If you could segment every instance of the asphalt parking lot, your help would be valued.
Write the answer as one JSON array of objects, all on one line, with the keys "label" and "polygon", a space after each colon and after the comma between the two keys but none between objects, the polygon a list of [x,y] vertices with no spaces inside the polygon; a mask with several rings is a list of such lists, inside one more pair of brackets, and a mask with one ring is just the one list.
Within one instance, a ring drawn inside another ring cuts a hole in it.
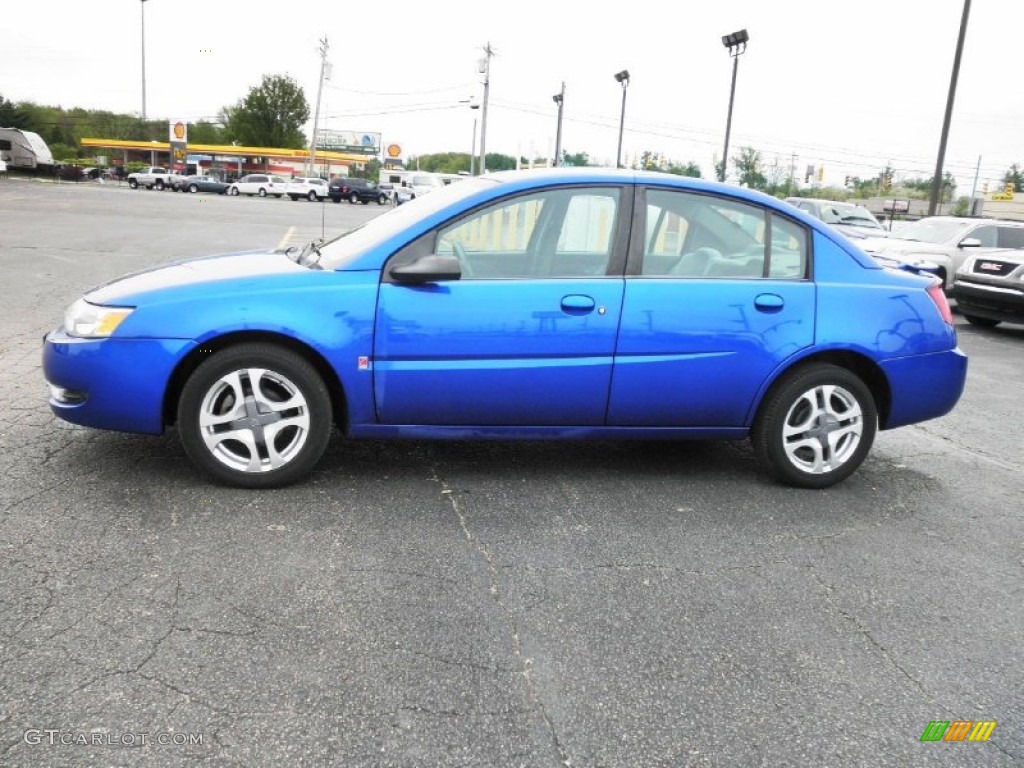
[{"label": "asphalt parking lot", "polygon": [[[302,241],[354,226],[386,208],[137,191],[125,188],[0,181],[0,289],[7,330],[0,342],[0,563],[0,765],[691,766],[1006,766],[1024,758],[1024,452],[1019,415],[1024,396],[1024,327],[978,330],[957,319],[961,345],[971,357],[967,391],[956,411],[942,419],[880,435],[866,464],[848,482],[824,492],[783,489],[761,474],[746,443],[401,443],[333,441],[312,480],[289,489],[255,492],[213,486],[192,470],[173,432],[156,439],[75,428],[51,417],[40,367],[40,340],[84,290],[124,273],[172,259]],[[987,743],[924,743],[920,735],[933,720],[997,720]]]}]

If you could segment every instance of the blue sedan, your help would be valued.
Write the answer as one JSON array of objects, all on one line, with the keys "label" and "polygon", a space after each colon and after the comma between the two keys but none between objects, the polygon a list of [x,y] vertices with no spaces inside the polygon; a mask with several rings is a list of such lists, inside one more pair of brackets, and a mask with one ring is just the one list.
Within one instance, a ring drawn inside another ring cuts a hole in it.
[{"label": "blue sedan", "polygon": [[941,286],[934,278],[884,267],[821,222],[758,192],[682,177],[594,168],[501,173],[459,181],[328,241],[294,249],[225,255],[170,264],[114,281],[88,293],[68,309],[62,326],[45,337],[44,364],[53,412],[70,423],[154,435],[175,424],[187,455],[212,478],[241,487],[269,487],[294,482],[313,470],[336,426],[351,438],[507,439],[512,438],[749,439],[768,474],[789,485],[822,488],[845,479],[863,462],[877,432],[941,416],[952,409],[962,393],[967,366]]}]

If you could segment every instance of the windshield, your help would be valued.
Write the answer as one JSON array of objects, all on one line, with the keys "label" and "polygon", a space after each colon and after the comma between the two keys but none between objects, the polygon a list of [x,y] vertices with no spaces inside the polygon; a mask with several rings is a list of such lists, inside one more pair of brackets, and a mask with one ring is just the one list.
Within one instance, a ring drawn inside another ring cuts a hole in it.
[{"label": "windshield", "polygon": [[320,264],[324,269],[335,270],[342,268],[382,241],[399,233],[426,217],[497,183],[494,179],[478,177],[459,184],[445,187],[433,193],[419,197],[370,220],[363,224],[329,241],[320,249],[322,253]]},{"label": "windshield", "polygon": [[935,244],[944,243],[959,235],[970,226],[973,222],[948,219],[931,218],[921,220],[907,225],[900,230],[898,234],[899,239],[911,240]]},{"label": "windshield", "polygon": [[870,211],[863,207],[852,205],[845,205],[836,208],[840,218],[840,223],[845,224],[880,229],[882,228]]}]

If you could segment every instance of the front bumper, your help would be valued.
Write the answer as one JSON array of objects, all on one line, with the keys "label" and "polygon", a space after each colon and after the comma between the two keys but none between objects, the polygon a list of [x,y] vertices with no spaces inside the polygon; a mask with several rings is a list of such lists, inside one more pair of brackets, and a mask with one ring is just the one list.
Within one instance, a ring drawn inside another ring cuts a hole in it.
[{"label": "front bumper", "polygon": [[44,338],[43,361],[44,375],[51,388],[50,406],[55,415],[69,422],[96,428],[159,435],[163,430],[163,405],[168,383],[176,365],[195,345],[193,341],[174,339],[85,339],[69,336],[62,330],[55,330]]},{"label": "front bumper", "polygon": [[1024,324],[1024,290],[1008,285],[996,285],[957,278],[956,295],[957,306],[961,313],[993,320]]},{"label": "front bumper", "polygon": [[946,351],[899,358],[883,361],[880,365],[889,382],[891,398],[889,417],[882,428],[889,429],[942,416],[951,411],[961,396],[965,385],[967,369],[967,356],[958,348]]}]

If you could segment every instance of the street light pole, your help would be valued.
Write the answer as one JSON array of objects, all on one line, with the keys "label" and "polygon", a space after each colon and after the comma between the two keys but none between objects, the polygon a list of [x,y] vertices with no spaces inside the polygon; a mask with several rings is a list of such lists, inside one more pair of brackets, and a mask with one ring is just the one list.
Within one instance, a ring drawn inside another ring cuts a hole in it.
[{"label": "street light pole", "polygon": [[142,66],[141,70],[142,90],[142,119],[144,122],[147,118],[146,97],[146,67],[145,44],[145,14],[144,10],[146,0],[141,0],[140,4],[141,12],[141,62]]},{"label": "street light pole", "polygon": [[480,152],[479,171],[481,174],[486,173],[486,137],[489,97],[490,67],[490,61],[495,52],[488,41],[484,49],[485,57],[482,63],[482,73],[484,76],[484,83],[480,139]]},{"label": "street light pole", "polygon": [[733,107],[739,56],[745,52],[749,38],[746,28],[722,37],[722,43],[728,50],[730,55],[733,59],[733,65],[724,149],[722,161],[719,170],[719,181],[724,182],[726,177],[729,145]]},{"label": "street light pole", "polygon": [[622,168],[621,158],[624,128],[624,124],[626,100],[626,93],[630,80],[629,71],[624,69],[614,75],[617,82],[619,82],[622,88],[622,101],[620,119],[620,126],[616,162],[616,168]]},{"label": "street light pole", "polygon": [[964,0],[962,16],[949,89],[935,173],[933,178],[929,204],[929,216],[936,214],[943,183],[943,167],[957,84],[962,53],[970,11],[971,0]]},{"label": "street light pole", "polygon": [[561,165],[562,146],[562,126],[565,85],[563,80],[560,93],[553,96],[552,99],[558,105],[557,120],[556,139],[554,161],[553,166],[557,167]]}]

